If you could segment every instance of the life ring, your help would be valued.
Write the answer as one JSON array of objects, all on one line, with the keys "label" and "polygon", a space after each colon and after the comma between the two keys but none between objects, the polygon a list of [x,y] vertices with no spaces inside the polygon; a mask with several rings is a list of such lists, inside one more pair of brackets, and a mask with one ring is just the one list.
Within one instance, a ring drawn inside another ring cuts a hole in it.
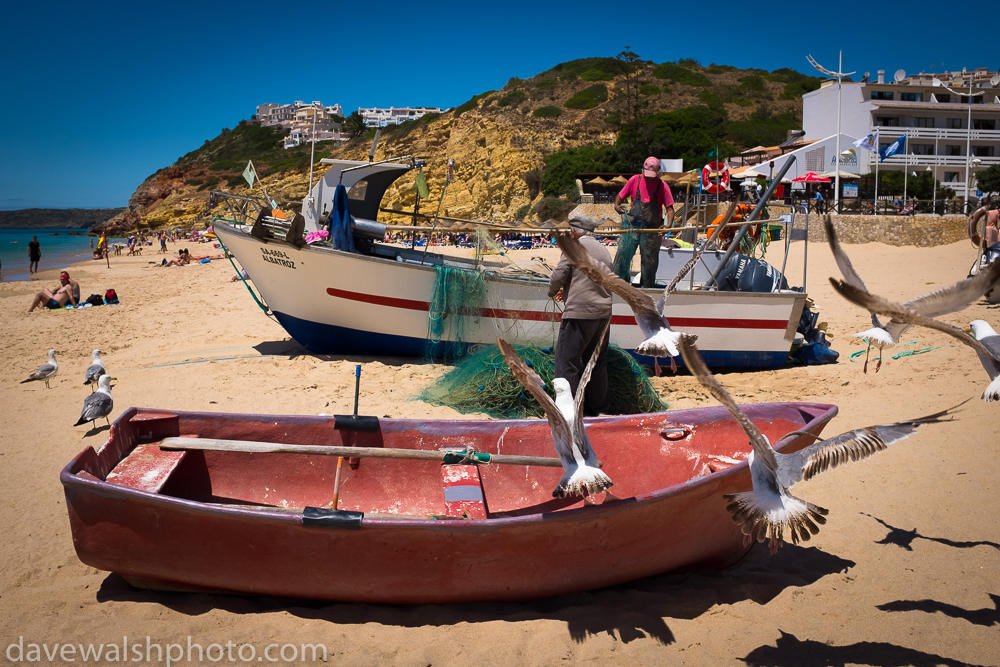
[{"label": "life ring", "polygon": [[980,248],[982,241],[979,222],[986,214],[986,207],[984,206],[976,210],[968,219],[968,235],[972,243],[977,249]]},{"label": "life ring", "polygon": [[[708,163],[702,170],[702,190],[711,193],[716,194],[730,189],[730,172],[727,165],[716,161]],[[718,172],[718,182],[712,181],[711,176],[713,171]]]}]

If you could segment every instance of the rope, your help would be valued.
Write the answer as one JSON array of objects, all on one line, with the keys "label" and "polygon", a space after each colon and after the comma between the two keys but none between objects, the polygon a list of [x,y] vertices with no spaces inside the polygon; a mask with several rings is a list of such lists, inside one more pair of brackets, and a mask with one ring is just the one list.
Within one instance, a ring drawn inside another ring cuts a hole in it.
[{"label": "rope", "polygon": [[[250,287],[241,270],[237,268],[233,260],[230,252],[220,237],[217,234],[216,237],[239,278],[243,283],[252,297],[264,314],[275,321],[277,321],[266,305],[261,301]],[[222,218],[217,217],[213,219],[213,225],[216,220],[222,220]]]},{"label": "rope", "polygon": [[893,359],[898,359],[904,357],[917,355],[926,353],[940,348],[940,346],[935,347],[928,347],[922,348],[915,350],[906,351],[898,353],[892,356]]}]

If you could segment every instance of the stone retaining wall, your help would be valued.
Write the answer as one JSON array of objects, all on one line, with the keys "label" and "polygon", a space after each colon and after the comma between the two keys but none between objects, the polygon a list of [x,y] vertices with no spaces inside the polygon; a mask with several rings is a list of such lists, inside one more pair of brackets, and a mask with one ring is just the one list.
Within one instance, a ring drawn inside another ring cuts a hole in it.
[{"label": "stone retaining wall", "polygon": [[[841,243],[848,244],[879,242],[895,246],[909,246],[928,247],[951,244],[968,239],[966,216],[958,215],[936,216],[932,215],[900,216],[835,215],[831,217]],[[820,215],[810,214],[808,241],[825,243],[827,239]],[[805,228],[805,214],[795,214],[795,228]]]}]

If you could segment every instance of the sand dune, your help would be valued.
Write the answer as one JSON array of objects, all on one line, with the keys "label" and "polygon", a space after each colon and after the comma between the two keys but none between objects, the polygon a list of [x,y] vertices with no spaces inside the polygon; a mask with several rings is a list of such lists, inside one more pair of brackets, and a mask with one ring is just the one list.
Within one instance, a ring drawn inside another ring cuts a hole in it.
[{"label": "sand dune", "polygon": [[[864,348],[848,335],[867,327],[868,315],[837,297],[825,280],[837,270],[826,246],[811,244],[809,289],[841,355],[839,364],[718,375],[739,401],[813,400],[836,403],[841,409],[826,433],[927,414],[974,396],[955,422],[926,429],[867,462],[843,467],[802,484],[802,495],[831,510],[827,527],[804,547],[785,546],[774,558],[758,545],[743,562],[723,572],[668,573],[617,587],[523,604],[481,604],[413,607],[326,603],[262,597],[158,593],[132,589],[118,576],[83,566],[75,556],[58,472],[84,445],[100,446],[108,427],[71,427],[89,390],[82,383],[92,348],[100,348],[115,382],[113,419],[131,405],[185,410],[306,414],[345,412],[353,408],[354,364],[362,362],[361,414],[455,418],[459,413],[414,399],[448,367],[411,360],[319,357],[307,354],[253,303],[226,260],[180,268],[152,268],[151,257],[113,257],[111,270],[98,261],[72,269],[84,296],[115,287],[122,305],[74,311],[23,314],[38,283],[0,283],[0,331],[7,374],[0,382],[0,509],[5,536],[0,545],[0,653],[5,661],[37,645],[76,644],[127,644],[130,660],[135,642],[155,644],[234,644],[233,657],[244,643],[261,659],[268,644],[280,664],[312,664],[312,659],[280,659],[283,645],[324,644],[336,665],[549,665],[560,664],[939,665],[1000,663],[1000,527],[994,515],[1000,468],[1000,407],[978,400],[987,380],[975,355],[942,334],[912,328],[904,338],[918,343],[889,351],[880,373],[865,375],[849,355]],[[937,248],[847,246],[855,266],[871,289],[896,300],[964,278],[976,254],[968,242]],[[709,405],[713,402],[690,375],[653,380],[672,408]],[[45,360],[47,349],[55,347],[61,368],[49,391],[41,383],[17,384]],[[1000,308],[982,303],[943,319],[960,327],[979,317],[1000,326]],[[801,282],[801,242],[789,262],[791,282]],[[345,567],[364,554],[346,554],[326,567]],[[891,354],[928,347],[928,353],[891,359]]]}]

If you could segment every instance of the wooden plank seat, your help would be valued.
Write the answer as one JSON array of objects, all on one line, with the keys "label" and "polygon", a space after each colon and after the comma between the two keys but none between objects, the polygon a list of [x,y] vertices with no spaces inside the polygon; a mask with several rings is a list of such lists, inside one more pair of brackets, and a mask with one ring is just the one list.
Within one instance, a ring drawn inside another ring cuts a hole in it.
[{"label": "wooden plank seat", "polygon": [[157,443],[148,445],[139,445],[110,472],[105,480],[109,483],[120,486],[134,488],[152,493],[159,493],[170,476],[188,453],[185,451],[171,451],[161,449]]}]

